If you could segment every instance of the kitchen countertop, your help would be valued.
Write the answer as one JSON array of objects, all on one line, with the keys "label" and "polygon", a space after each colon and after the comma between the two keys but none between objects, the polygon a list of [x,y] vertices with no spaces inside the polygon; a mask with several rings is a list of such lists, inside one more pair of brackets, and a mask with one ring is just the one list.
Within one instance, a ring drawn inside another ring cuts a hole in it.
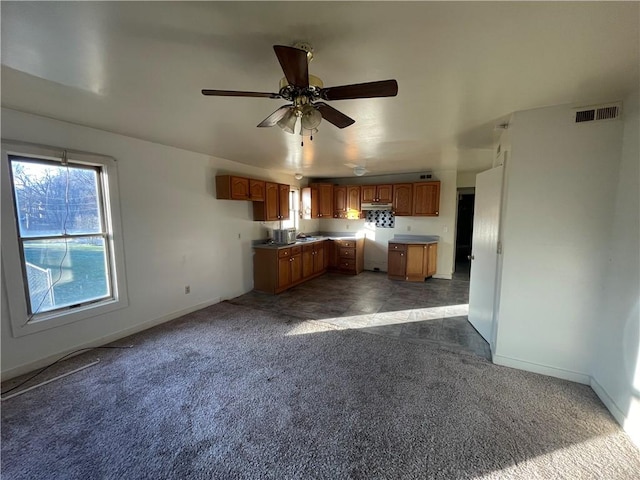
[{"label": "kitchen countertop", "polygon": [[395,235],[388,243],[405,244],[427,244],[438,243],[439,239],[439,236],[433,235]]},{"label": "kitchen countertop", "polygon": [[299,240],[291,244],[286,244],[264,243],[265,240],[254,241],[253,248],[274,249],[289,248],[289,247],[319,242],[327,240],[355,240],[358,238],[355,234],[348,232],[323,232],[319,233],[309,234],[310,239],[306,240]]}]

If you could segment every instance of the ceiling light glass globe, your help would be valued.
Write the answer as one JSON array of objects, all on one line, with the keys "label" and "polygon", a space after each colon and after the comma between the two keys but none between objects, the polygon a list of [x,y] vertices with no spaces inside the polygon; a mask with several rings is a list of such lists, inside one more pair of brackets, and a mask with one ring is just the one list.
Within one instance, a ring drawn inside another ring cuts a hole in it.
[{"label": "ceiling light glass globe", "polygon": [[315,108],[311,105],[307,104],[302,107],[301,123],[302,127],[306,130],[313,130],[317,128],[321,123],[322,117],[321,113]]},{"label": "ceiling light glass globe", "polygon": [[291,108],[284,116],[281,120],[277,122],[278,126],[287,133],[294,134],[295,130],[295,126],[297,121],[297,117],[295,111]]}]

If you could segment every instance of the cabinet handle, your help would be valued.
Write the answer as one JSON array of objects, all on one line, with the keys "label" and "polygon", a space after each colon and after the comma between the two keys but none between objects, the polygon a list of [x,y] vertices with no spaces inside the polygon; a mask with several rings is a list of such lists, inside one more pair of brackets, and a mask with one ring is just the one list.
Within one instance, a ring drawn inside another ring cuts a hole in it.
[{"label": "cabinet handle", "polygon": [[400,256],[403,256],[405,254],[401,253]]}]

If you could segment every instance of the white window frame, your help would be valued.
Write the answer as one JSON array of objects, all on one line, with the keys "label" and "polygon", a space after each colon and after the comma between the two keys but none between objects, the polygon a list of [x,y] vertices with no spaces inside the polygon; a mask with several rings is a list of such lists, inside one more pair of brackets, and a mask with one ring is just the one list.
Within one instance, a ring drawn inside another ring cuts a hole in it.
[{"label": "white window frame", "polygon": [[283,220],[281,228],[294,228],[297,230],[299,227],[300,196],[300,190],[296,187],[290,186],[289,213],[289,220]]},{"label": "white window frame", "polygon": [[99,177],[103,198],[104,219],[107,235],[106,237],[111,286],[111,296],[99,301],[74,307],[29,315],[27,295],[22,263],[10,171],[10,156],[16,156],[54,161],[61,163],[65,150],[56,148],[2,140],[1,158],[2,264],[3,282],[6,289],[13,337],[19,337],[105,314],[128,306],[128,302],[117,177],[117,166],[114,158],[102,155],[66,150],[66,157],[70,164],[98,167],[101,171]]}]

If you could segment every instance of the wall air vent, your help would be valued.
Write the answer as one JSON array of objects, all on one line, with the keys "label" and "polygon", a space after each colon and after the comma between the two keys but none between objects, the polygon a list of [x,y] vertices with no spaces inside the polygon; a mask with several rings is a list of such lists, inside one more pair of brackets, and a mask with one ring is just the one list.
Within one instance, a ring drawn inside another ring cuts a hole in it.
[{"label": "wall air vent", "polygon": [[615,119],[619,117],[621,109],[621,103],[615,103],[613,104],[600,105],[575,109],[575,123],[579,123]]}]

